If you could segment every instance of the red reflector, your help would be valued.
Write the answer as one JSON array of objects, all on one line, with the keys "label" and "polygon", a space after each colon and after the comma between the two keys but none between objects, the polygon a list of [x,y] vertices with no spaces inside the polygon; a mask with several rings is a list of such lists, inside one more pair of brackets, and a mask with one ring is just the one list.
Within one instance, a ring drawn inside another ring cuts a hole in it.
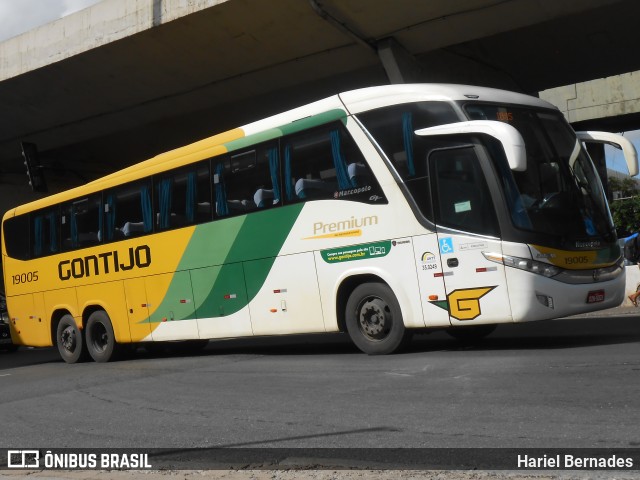
[{"label": "red reflector", "polygon": [[586,303],[590,304],[591,303],[596,303],[603,302],[605,299],[605,291],[603,290],[599,290],[595,291],[590,291],[588,294],[587,298]]},{"label": "red reflector", "polygon": [[486,267],[482,267],[480,268],[476,268],[476,272],[479,273],[486,272],[487,270],[487,268]]},{"label": "red reflector", "polygon": [[228,295],[224,295],[224,299],[230,299],[231,297],[231,295],[227,294]]},{"label": "red reflector", "polygon": [[444,276],[445,275],[441,272],[437,273],[434,273],[434,277],[439,278]]},{"label": "red reflector", "polygon": [[279,293],[282,291],[279,289],[277,289],[272,292],[275,294]]},{"label": "red reflector", "polygon": [[187,303],[187,300],[183,299],[182,300],[181,298],[180,303],[183,304]]}]

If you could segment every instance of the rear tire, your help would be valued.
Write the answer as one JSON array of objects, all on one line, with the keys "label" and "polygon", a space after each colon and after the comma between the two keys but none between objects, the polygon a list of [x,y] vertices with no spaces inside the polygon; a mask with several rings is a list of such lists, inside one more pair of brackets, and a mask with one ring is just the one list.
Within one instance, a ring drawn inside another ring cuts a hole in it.
[{"label": "rear tire", "polygon": [[346,326],[350,337],[355,345],[362,351],[370,355],[390,354],[399,350],[410,340],[411,334],[405,327],[399,303],[390,287],[382,283],[364,283],[355,288],[348,299],[346,307]]},{"label": "rear tire", "polygon": [[118,344],[115,339],[113,328],[108,314],[102,310],[97,310],[90,315],[87,322],[85,336],[86,336],[87,350],[94,361],[101,363],[116,359],[120,350]]},{"label": "rear tire", "polygon": [[66,314],[59,321],[56,331],[56,343],[60,356],[65,362],[70,364],[80,362],[86,360],[87,356],[87,350],[84,339],[83,333],[78,328],[74,319],[71,315]]}]

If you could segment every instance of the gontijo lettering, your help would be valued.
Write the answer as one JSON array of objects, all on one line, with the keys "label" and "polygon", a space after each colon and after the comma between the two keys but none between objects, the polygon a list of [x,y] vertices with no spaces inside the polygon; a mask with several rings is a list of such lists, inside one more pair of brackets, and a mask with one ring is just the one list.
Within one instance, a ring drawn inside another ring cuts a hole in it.
[{"label": "gontijo lettering", "polygon": [[[145,268],[151,266],[151,248],[145,244],[137,247],[130,247],[125,255],[121,257],[117,250],[61,261],[58,265],[58,273],[60,280],[68,280],[71,278],[81,278],[106,274],[113,272],[132,270],[134,267],[139,268]],[[121,263],[120,258],[125,258]]]}]

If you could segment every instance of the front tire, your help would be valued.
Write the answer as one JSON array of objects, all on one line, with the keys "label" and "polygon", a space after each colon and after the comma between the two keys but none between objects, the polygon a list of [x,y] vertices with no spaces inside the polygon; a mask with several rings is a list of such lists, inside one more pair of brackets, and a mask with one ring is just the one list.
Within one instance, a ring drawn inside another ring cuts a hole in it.
[{"label": "front tire", "polygon": [[89,316],[86,327],[87,350],[94,361],[102,363],[114,360],[119,352],[119,346],[115,339],[113,328],[109,317],[105,311],[101,310],[97,310]]},{"label": "front tire", "polygon": [[61,358],[67,363],[75,363],[86,360],[87,352],[83,334],[78,328],[75,321],[71,315],[66,314],[59,321],[56,331],[56,344]]},{"label": "front tire", "polygon": [[399,303],[390,287],[382,283],[364,283],[355,288],[348,299],[346,307],[346,326],[350,337],[355,345],[363,352],[372,355],[389,354],[395,352],[405,345],[410,339],[410,333],[405,327]]}]

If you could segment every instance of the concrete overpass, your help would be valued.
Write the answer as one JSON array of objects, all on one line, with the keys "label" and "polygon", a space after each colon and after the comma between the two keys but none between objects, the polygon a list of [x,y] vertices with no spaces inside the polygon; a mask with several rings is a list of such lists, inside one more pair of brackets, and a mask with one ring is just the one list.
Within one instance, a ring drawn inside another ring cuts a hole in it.
[{"label": "concrete overpass", "polygon": [[67,173],[75,170],[90,178],[222,130],[343,90],[376,84],[410,81],[439,81],[497,86],[531,93],[550,88],[640,70],[635,39],[640,6],[637,0],[437,0],[427,2],[412,0],[198,0],[105,0],[90,8],[0,44],[0,185],[15,184],[14,191],[24,188],[19,141],[36,142],[48,162],[58,166],[57,185],[78,182]]},{"label": "concrete overpass", "polygon": [[540,92],[540,97],[556,105],[575,128],[585,130],[598,128],[613,131],[624,131],[640,129],[640,70],[619,75],[558,87]]}]

